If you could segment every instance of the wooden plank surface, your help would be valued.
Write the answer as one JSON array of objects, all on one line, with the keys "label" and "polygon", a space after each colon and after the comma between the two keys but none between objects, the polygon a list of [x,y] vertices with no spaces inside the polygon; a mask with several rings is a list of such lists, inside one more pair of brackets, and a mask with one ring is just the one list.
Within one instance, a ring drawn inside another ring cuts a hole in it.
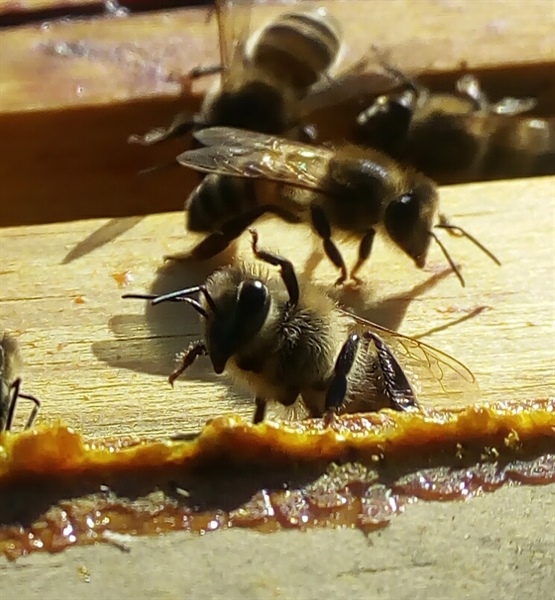
[{"label": "wooden plank surface", "polygon": [[[155,290],[161,292],[201,281],[214,265],[193,267],[167,266],[158,272],[164,254],[179,252],[186,247],[182,214],[174,213],[112,223],[100,220],[1,230],[0,312],[3,327],[19,333],[26,364],[25,389],[44,400],[43,420],[62,419],[96,437],[128,433],[154,435],[194,430],[212,416],[236,411],[249,417],[253,405],[228,388],[225,378],[213,375],[206,360],[200,360],[172,390],[166,379],[174,364],[174,356],[199,334],[197,314],[183,306],[146,307],[144,302],[120,299],[122,292]],[[442,208],[457,223],[466,228],[500,257],[504,266],[497,267],[465,240],[449,238],[444,241],[464,272],[468,288],[462,289],[454,276],[445,272],[445,262],[437,246],[432,249],[427,270],[418,272],[409,261],[382,243],[377,244],[369,266],[363,272],[368,283],[359,293],[345,293],[342,299],[360,314],[411,336],[433,332],[424,339],[468,364],[479,380],[482,400],[539,398],[555,394],[555,251],[555,177],[443,188]],[[291,258],[301,272],[311,248],[309,232],[302,227],[284,226],[272,220],[258,224],[261,246],[272,248]],[[324,261],[314,273],[315,284],[326,287],[337,275]],[[241,238],[238,253],[250,259],[247,236]],[[127,271],[128,285],[121,287]]]},{"label": "wooden plank surface", "polygon": [[[177,95],[181,89],[171,74],[182,74],[201,64],[212,64],[219,60],[215,19],[208,20],[206,9],[184,9],[163,12],[133,15],[123,19],[98,18],[80,21],[53,21],[44,28],[33,26],[3,31],[0,57],[2,113],[55,109],[128,101],[150,95]],[[351,0],[344,2],[323,1],[302,3],[304,7],[325,5],[341,24],[347,44],[345,67],[367,54],[372,43],[390,52],[390,61],[408,71],[457,71],[463,63],[471,70],[504,65],[553,63],[555,52],[553,7],[551,0],[532,0],[526,3],[503,0],[493,3],[390,0]],[[283,5],[257,6],[253,13],[252,26],[253,31],[288,8]],[[207,87],[200,83],[200,92]]]}]

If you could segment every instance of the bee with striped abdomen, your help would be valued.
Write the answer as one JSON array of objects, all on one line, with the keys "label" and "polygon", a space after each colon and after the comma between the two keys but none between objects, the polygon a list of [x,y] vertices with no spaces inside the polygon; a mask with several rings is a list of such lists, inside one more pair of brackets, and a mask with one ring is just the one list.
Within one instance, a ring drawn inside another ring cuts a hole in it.
[{"label": "bee with striped abdomen", "polygon": [[[312,146],[278,137],[237,129],[219,127],[199,131],[195,135],[204,148],[183,152],[177,159],[180,164],[204,172],[237,177],[251,180],[251,193],[242,199],[241,212],[223,223],[219,230],[209,235],[190,252],[193,257],[206,258],[220,252],[245,230],[253,221],[266,212],[274,213],[291,222],[307,222],[321,239],[325,253],[341,273],[335,285],[346,282],[348,274],[342,255],[332,239],[332,228],[345,238],[354,238],[360,240],[358,260],[350,272],[350,279],[360,283],[357,274],[370,255],[376,233],[380,230],[420,268],[425,266],[430,243],[434,239],[464,286],[464,279],[441,241],[433,230],[441,228],[466,237],[496,262],[500,264],[493,254],[462,228],[450,224],[444,216],[437,214],[439,201],[437,187],[433,181],[415,169],[401,165],[382,152],[350,144],[343,144],[336,147]],[[234,196],[221,194],[216,197],[223,207]]]}]

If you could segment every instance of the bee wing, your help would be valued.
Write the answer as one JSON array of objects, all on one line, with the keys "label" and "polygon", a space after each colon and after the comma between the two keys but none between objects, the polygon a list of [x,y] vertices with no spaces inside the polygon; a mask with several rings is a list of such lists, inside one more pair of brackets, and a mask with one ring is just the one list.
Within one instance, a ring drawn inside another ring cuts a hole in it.
[{"label": "bee wing", "polygon": [[218,127],[203,130],[196,133],[195,137],[207,147],[183,152],[176,158],[179,164],[201,171],[239,177],[258,178],[285,183],[297,187],[325,192],[325,187],[322,181],[333,153],[329,148],[311,146],[277,137],[234,128]]},{"label": "bee wing", "polygon": [[417,395],[417,399],[425,404],[431,403],[439,405],[467,404],[477,402],[479,395],[479,389],[475,376],[465,365],[453,357],[439,350],[416,339],[408,337],[378,325],[342,309],[337,309],[350,322],[352,330],[362,333],[369,330],[378,335],[388,346],[395,355],[406,374]]},{"label": "bee wing", "polygon": [[297,148],[300,151],[314,148],[301,142],[294,141],[270,134],[261,133],[253,131],[231,127],[222,126],[218,127],[209,127],[195,132],[194,136],[199,142],[205,146],[228,145],[238,148],[263,150],[272,149],[285,146]]},{"label": "bee wing", "polygon": [[220,54],[221,64],[223,65],[225,73],[243,62],[245,57],[245,48],[250,35],[251,15],[251,11],[254,0],[216,0],[217,4],[217,14]]}]

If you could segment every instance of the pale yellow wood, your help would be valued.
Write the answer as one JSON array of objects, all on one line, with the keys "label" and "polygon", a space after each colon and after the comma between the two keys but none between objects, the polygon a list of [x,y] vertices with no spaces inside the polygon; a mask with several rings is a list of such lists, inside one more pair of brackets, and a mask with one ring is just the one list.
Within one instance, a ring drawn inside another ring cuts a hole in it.
[{"label": "pale yellow wood", "polygon": [[[236,411],[249,417],[253,404],[230,395],[225,378],[212,374],[208,361],[202,360],[172,390],[165,378],[173,367],[174,355],[199,334],[197,314],[183,306],[163,306],[145,311],[145,302],[120,299],[125,291],[165,291],[202,281],[210,267],[193,270],[175,267],[157,274],[163,255],[185,249],[183,214],[174,213],[121,222],[119,237],[104,229],[104,220],[1,230],[0,325],[19,332],[26,363],[25,389],[43,399],[42,420],[61,418],[95,437],[125,433],[156,435],[198,428],[210,417]],[[425,340],[466,362],[479,379],[482,400],[526,399],[555,395],[555,279],[555,177],[444,188],[442,194],[443,210],[495,252],[504,263],[500,269],[465,240],[442,236],[456,260],[461,263],[468,287],[464,290],[451,273],[410,301],[413,289],[443,270],[446,264],[437,246],[432,249],[427,272],[418,271],[409,261],[379,241],[364,275],[369,282],[359,298],[349,296],[358,312],[383,324],[397,326],[405,334],[418,335],[461,318],[481,307],[486,307],[479,315],[428,336]],[[313,245],[308,231],[302,227],[286,226],[270,219],[258,225],[261,246],[272,248],[291,258],[301,271]],[[325,261],[313,273],[316,284],[328,284],[336,275]],[[113,277],[127,270],[134,280],[123,290]],[[247,235],[240,240],[239,253],[250,258]],[[82,295],[85,303],[75,302]]]},{"label": "pale yellow wood", "polygon": [[[140,14],[121,19],[96,18],[66,22],[50,22],[46,28],[32,26],[3,31],[0,40],[0,113],[43,110],[106,104],[180,93],[180,87],[171,76],[183,74],[200,64],[212,64],[219,60],[216,19],[207,19],[207,9],[183,9],[156,13]],[[346,2],[319,0],[315,2],[303,2],[303,7],[325,5],[341,24],[347,44],[343,69],[367,54],[372,43],[389,52],[391,62],[408,71],[453,71],[465,64],[471,69],[554,62],[555,52],[553,2],[549,0],[478,2],[474,0],[447,1],[419,0],[350,0]],[[279,4],[256,7],[252,19],[253,31],[289,7]],[[197,89],[201,91],[207,87],[201,82]]]}]

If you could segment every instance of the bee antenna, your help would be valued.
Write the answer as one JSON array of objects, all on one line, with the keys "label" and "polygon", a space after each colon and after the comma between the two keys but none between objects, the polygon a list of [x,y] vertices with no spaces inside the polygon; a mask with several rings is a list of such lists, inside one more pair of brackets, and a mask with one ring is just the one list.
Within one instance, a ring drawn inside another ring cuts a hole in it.
[{"label": "bee antenna", "polygon": [[153,300],[158,297],[159,296],[157,296],[153,294],[125,294],[121,296],[124,299],[138,299],[149,300]]},{"label": "bee antenna", "polygon": [[194,286],[192,287],[183,289],[172,292],[162,295],[155,296],[152,300],[152,304],[155,305],[163,302],[172,301],[180,301],[183,297],[188,296],[192,294],[197,293],[201,290],[203,286]]},{"label": "bee antenna", "polygon": [[199,292],[203,294],[211,310],[214,314],[218,313],[216,304],[204,285],[201,285],[179,290],[162,295],[146,294],[126,294],[121,297],[124,298],[133,298],[138,299],[151,300],[152,305],[156,305],[165,302],[175,302],[184,301],[190,304],[202,315],[206,318],[208,318],[208,314],[204,308],[195,300],[187,297],[191,294]]},{"label": "bee antenna", "polygon": [[414,92],[418,94],[422,92],[421,86],[413,79],[408,76],[402,71],[389,63],[386,58],[386,53],[376,45],[372,43],[371,48],[377,58],[379,64],[390,76],[406,85]]},{"label": "bee antenna", "polygon": [[152,306],[166,301],[175,302],[185,302],[189,304],[200,314],[205,318],[209,317],[208,313],[200,304],[197,300],[182,295],[189,290],[179,290],[181,291],[171,293],[163,296],[159,296],[152,294],[126,294],[121,297],[125,299],[136,299],[151,300]]},{"label": "bee antenna", "polygon": [[185,297],[181,297],[176,299],[176,301],[182,301],[187,303],[193,307],[200,315],[207,319],[209,318],[209,314],[208,313],[201,305],[197,300],[191,298]]},{"label": "bee antenna", "polygon": [[138,171],[137,174],[141,176],[145,175],[149,175],[158,171],[166,170],[180,165],[176,162],[171,163],[166,163],[157,165]]},{"label": "bee antenna", "polygon": [[462,287],[465,287],[465,282],[463,277],[459,269],[454,262],[446,248],[439,238],[436,235],[433,231],[429,231],[429,235],[436,241],[443,253],[453,271],[456,275],[461,283]]},{"label": "bee antenna", "polygon": [[497,265],[501,266],[500,260],[489,250],[473,236],[461,227],[457,226],[451,224],[446,221],[445,217],[441,216],[439,225],[438,223],[435,227],[447,230],[452,235],[458,234],[468,239],[483,252],[493,260]]},{"label": "bee antenna", "polygon": [[205,286],[201,286],[200,291],[204,296],[213,314],[217,314],[218,310],[215,302],[209,293]]}]

